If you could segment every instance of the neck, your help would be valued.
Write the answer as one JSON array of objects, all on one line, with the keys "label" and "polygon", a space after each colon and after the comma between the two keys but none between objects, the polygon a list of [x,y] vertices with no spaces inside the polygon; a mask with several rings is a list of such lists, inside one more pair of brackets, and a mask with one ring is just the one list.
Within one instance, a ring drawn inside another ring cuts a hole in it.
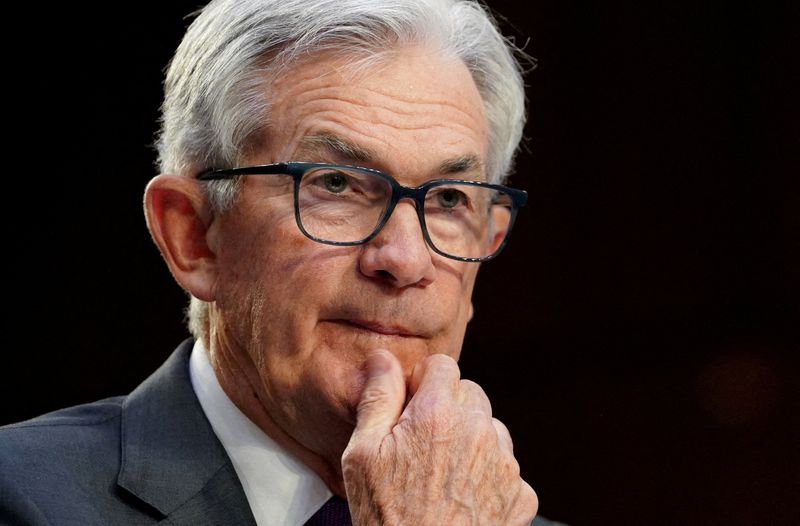
[{"label": "neck", "polygon": [[267,398],[257,374],[253,374],[255,367],[249,357],[225,351],[231,348],[211,341],[211,345],[206,345],[210,361],[220,385],[232,402],[254,423],[273,440],[314,471],[334,494],[346,499],[341,466],[341,455],[331,455],[330,458],[311,450],[299,442],[276,423],[263,403]]}]

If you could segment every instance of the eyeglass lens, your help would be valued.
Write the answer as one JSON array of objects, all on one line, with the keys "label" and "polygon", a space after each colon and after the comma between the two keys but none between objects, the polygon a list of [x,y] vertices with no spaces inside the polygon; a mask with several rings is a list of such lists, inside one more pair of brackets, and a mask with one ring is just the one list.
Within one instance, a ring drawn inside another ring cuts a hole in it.
[{"label": "eyeglass lens", "polygon": [[[338,242],[358,242],[370,236],[380,224],[391,201],[392,187],[388,180],[365,171],[324,167],[311,169],[303,175],[299,186],[298,199],[300,222],[308,234],[323,241]],[[426,194],[423,210],[424,220],[430,240],[437,250],[452,256],[466,258],[484,258],[496,253],[506,236],[512,216],[512,198],[502,191],[474,185],[454,183],[430,188]]]}]

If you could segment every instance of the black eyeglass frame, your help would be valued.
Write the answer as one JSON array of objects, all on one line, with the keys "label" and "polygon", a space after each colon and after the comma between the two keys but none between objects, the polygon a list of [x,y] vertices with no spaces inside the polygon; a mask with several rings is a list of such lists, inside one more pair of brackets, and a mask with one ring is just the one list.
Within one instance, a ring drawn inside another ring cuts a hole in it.
[{"label": "black eyeglass frame", "polygon": [[[384,227],[400,200],[408,198],[414,201],[417,214],[425,241],[437,254],[455,260],[469,262],[484,262],[492,259],[500,253],[507,243],[519,209],[527,202],[528,195],[526,191],[505,186],[480,181],[453,179],[432,179],[416,187],[403,186],[393,177],[381,171],[369,168],[340,164],[304,162],[281,162],[272,164],[248,166],[226,169],[210,169],[202,172],[197,176],[198,180],[205,181],[234,179],[246,175],[287,175],[292,177],[294,182],[294,209],[297,226],[306,237],[320,243],[337,246],[355,246],[365,244],[375,237]],[[299,194],[301,178],[310,170],[318,168],[339,168],[363,172],[380,177],[388,182],[391,188],[391,196],[388,204],[372,233],[360,240],[342,242],[322,239],[312,235],[304,228],[300,217]],[[478,258],[459,257],[441,251],[430,238],[424,215],[424,199],[429,190],[437,186],[459,184],[482,187],[504,192],[512,198],[511,215],[505,237],[496,250],[490,255]]]}]

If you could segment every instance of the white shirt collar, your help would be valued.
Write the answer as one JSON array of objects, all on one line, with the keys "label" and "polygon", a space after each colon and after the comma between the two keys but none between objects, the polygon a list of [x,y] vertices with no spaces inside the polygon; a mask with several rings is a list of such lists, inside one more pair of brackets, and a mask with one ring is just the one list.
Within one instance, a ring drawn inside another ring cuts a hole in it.
[{"label": "white shirt collar", "polygon": [[200,404],[214,431],[230,458],[243,487],[247,499],[258,526],[302,525],[333,495],[318,475],[269,437],[237,408],[220,386],[203,345],[196,340],[190,359],[190,376],[193,387]]}]

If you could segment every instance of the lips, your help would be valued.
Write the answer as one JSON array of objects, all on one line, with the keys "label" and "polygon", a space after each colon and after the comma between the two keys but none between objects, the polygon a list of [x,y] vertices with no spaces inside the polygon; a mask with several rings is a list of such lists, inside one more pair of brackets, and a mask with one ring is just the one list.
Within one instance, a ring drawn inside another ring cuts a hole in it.
[{"label": "lips", "polygon": [[410,337],[421,337],[421,335],[405,327],[397,325],[392,325],[370,320],[352,319],[335,319],[331,322],[354,328],[357,330],[361,330],[385,336]]}]

